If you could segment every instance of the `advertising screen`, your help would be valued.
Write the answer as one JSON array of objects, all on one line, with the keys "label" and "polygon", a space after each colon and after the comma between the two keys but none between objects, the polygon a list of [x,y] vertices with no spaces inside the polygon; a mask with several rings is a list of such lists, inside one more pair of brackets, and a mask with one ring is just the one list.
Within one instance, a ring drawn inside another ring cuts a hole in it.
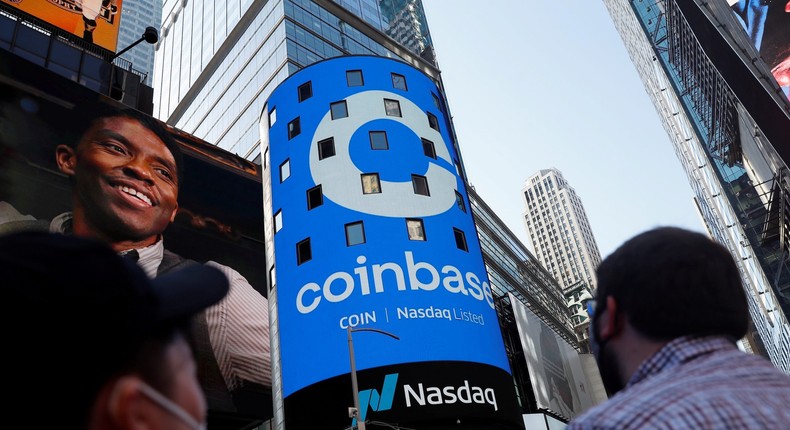
[{"label": "advertising screen", "polygon": [[[349,393],[350,354],[347,330],[374,328],[398,337],[362,330],[352,333],[357,368],[360,372],[361,416],[401,422],[454,416],[507,417],[515,407],[512,380],[478,239],[439,90],[433,80],[405,63],[380,57],[354,56],[325,60],[297,72],[281,84],[269,98],[262,119],[262,138],[269,165],[271,212],[269,233],[273,235],[276,297],[283,393],[287,428],[310,428],[309,419],[328,419],[319,413],[305,418],[304,407],[316,412],[315,398],[325,398],[328,392]],[[346,410],[352,399],[334,397],[325,411],[348,425]]]},{"label": "advertising screen", "polygon": [[593,387],[586,376],[578,352],[552,330],[538,317],[515,297],[510,294],[510,301],[512,305],[535,396],[538,408],[550,410],[569,420],[593,405]]},{"label": "advertising screen", "polygon": [[[245,303],[254,303],[255,307],[216,307],[209,310],[199,323],[197,356],[202,385],[208,400],[210,428],[245,428],[270,418],[272,414],[268,319],[264,271],[259,270],[265,258],[261,228],[263,222],[260,173],[257,166],[176,129],[165,127],[164,133],[173,138],[183,154],[182,177],[178,180],[177,211],[173,222],[153,228],[150,232],[164,240],[139,249],[140,261],[151,277],[181,263],[181,258],[218,267],[229,277]],[[14,76],[3,74],[0,80],[0,234],[29,229],[50,230],[76,235],[75,207],[84,195],[100,196],[90,210],[81,210],[85,218],[117,221],[130,218],[134,210],[122,205],[119,191],[153,203],[151,207],[164,207],[169,197],[148,187],[139,166],[130,167],[114,157],[94,166],[89,160],[103,148],[112,148],[114,153],[128,155],[147,148],[161,148],[165,144],[136,140],[140,130],[133,127],[146,121],[164,126],[154,119],[138,112],[138,117],[116,116],[116,109],[124,112],[125,107],[74,82],[0,51],[0,59],[14,71]],[[60,155],[68,154],[68,147],[83,155],[63,160]],[[105,182],[123,181],[127,188],[103,186]],[[216,336],[214,331],[225,329],[234,336]],[[115,232],[122,237],[127,230],[119,227]],[[235,364],[242,359],[249,364],[244,367]],[[111,111],[113,116],[94,119]],[[71,160],[81,167],[69,168]],[[221,314],[224,320],[219,323],[216,314]]]},{"label": "advertising screen", "polygon": [[121,14],[122,0],[0,0],[3,2],[77,36],[89,43],[93,43],[114,52],[116,48]]},{"label": "advertising screen", "polygon": [[763,0],[728,0],[728,4],[762,58],[769,67],[773,75],[786,96],[790,99],[790,1],[784,0],[767,1]]}]

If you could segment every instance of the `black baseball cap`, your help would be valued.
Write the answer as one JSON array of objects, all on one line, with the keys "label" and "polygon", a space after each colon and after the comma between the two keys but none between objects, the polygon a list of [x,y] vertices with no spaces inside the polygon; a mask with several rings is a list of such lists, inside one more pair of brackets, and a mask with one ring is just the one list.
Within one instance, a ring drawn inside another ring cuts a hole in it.
[{"label": "black baseball cap", "polygon": [[124,369],[153,333],[172,327],[182,327],[194,316],[222,299],[230,288],[227,277],[216,268],[197,263],[150,280],[136,263],[121,256],[103,242],[69,235],[43,232],[24,232],[0,236],[0,294],[3,298],[4,308],[0,333],[4,333],[4,368],[12,374],[4,390],[7,395],[23,397],[12,401],[13,406],[23,402],[24,409],[41,402],[41,413],[60,411],[67,413],[58,403],[71,404],[92,401],[101,386]]}]

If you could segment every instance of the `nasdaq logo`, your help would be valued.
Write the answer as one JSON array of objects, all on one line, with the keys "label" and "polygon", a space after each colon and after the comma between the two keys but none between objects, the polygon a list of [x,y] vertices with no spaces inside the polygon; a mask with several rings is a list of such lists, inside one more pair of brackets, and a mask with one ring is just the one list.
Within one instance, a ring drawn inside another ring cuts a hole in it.
[{"label": "nasdaq logo", "polygon": [[[374,411],[382,411],[391,409],[394,397],[398,376],[397,372],[396,374],[389,374],[385,376],[383,385],[380,393],[374,389],[368,389],[359,392],[360,410],[360,419],[364,421],[369,407]],[[352,426],[356,423],[352,421]]]}]

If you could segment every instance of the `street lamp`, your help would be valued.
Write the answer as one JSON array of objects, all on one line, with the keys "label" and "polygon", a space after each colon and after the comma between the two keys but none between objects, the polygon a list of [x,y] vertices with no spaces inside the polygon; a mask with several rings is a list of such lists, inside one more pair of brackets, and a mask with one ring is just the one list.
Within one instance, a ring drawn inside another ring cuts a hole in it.
[{"label": "street lamp", "polygon": [[354,407],[349,409],[349,417],[357,419],[357,430],[366,430],[366,428],[364,420],[360,420],[360,407],[358,386],[354,353],[352,336],[352,332],[361,331],[368,331],[383,334],[399,340],[399,337],[390,333],[379,329],[362,327],[356,328],[348,326],[347,331],[348,344],[350,360],[352,384]]},{"label": "street lamp", "polygon": [[142,36],[137,40],[130,45],[120,51],[112,56],[109,61],[112,62],[116,58],[123,54],[143,41],[145,41],[150,44],[156,44],[159,38],[158,31],[155,27],[148,26],[145,30]]}]

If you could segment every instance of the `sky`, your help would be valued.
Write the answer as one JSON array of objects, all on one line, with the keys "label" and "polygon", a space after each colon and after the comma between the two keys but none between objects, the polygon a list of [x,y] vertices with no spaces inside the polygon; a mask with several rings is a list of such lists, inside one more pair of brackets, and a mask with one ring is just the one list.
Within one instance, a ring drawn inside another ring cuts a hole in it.
[{"label": "sky", "polygon": [[602,257],[606,257],[628,238],[653,227],[672,225],[705,233],[705,228],[693,202],[693,192],[668,137],[602,0],[572,0],[550,1],[526,0],[422,0],[467,176],[474,189],[524,244],[531,250],[522,216],[525,208],[521,191],[526,180],[541,169],[558,168],[582,201]]}]

